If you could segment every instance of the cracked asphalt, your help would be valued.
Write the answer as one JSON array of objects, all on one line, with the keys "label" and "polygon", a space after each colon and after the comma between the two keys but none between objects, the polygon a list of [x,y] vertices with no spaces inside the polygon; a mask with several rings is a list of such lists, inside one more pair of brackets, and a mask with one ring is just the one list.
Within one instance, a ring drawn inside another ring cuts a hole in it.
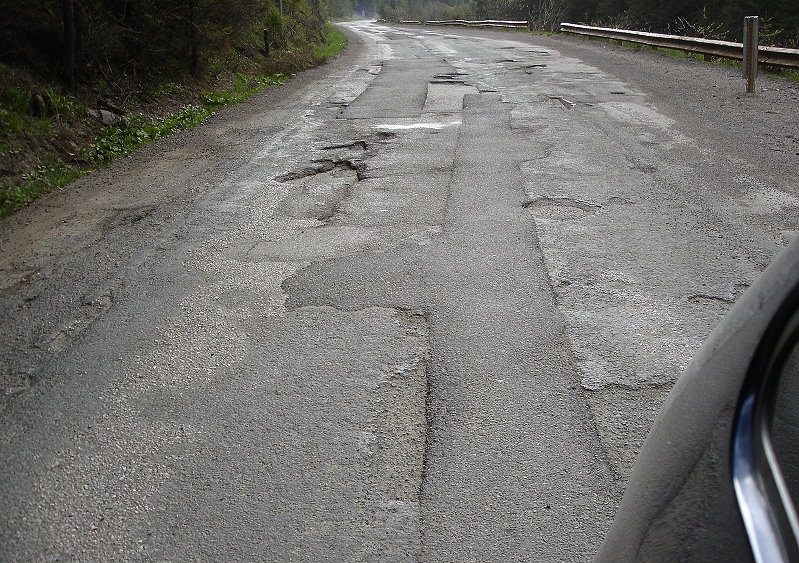
[{"label": "cracked asphalt", "polygon": [[743,82],[734,69],[580,40],[474,30],[395,28],[357,21],[346,25],[351,47],[340,58],[218,115],[200,128],[160,141],[0,222],[0,382],[0,560],[590,561],[608,528],[638,449],[668,389],[719,318],[796,232],[799,87],[786,81],[761,76],[757,95],[742,95]]}]

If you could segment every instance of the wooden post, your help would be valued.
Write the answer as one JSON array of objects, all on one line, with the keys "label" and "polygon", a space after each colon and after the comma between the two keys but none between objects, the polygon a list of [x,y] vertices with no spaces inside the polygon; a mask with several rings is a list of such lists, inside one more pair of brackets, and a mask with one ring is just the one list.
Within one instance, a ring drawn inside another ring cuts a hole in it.
[{"label": "wooden post", "polygon": [[744,37],[743,60],[743,71],[744,77],[747,81],[746,92],[752,94],[755,90],[755,84],[758,71],[758,43],[759,21],[758,16],[747,16],[744,20]]},{"label": "wooden post", "polygon": [[197,33],[198,29],[197,14],[196,9],[195,0],[189,0],[188,6],[189,10],[189,23],[190,27],[189,31],[190,35],[191,63],[191,70],[192,76],[196,78],[199,77],[200,71],[199,50]]},{"label": "wooden post", "polygon": [[62,4],[64,31],[63,69],[66,87],[73,90],[75,81],[75,60],[76,38],[74,0],[63,0]]}]

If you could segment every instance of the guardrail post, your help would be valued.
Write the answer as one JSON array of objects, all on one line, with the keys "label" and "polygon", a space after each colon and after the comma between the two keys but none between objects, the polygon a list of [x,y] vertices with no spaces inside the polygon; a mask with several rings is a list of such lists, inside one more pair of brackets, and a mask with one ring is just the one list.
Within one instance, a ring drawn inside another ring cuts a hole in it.
[{"label": "guardrail post", "polygon": [[752,93],[755,91],[755,83],[758,71],[758,44],[759,22],[758,16],[747,16],[744,20],[744,36],[743,59],[743,75],[747,82],[746,93]]}]

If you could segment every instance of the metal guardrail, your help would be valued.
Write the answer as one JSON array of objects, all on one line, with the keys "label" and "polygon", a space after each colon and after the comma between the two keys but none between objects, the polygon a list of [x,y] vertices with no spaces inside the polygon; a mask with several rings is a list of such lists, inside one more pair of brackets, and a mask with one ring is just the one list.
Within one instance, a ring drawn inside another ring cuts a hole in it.
[{"label": "metal guardrail", "polygon": [[[678,50],[698,54],[743,61],[744,44],[740,43],[709,39],[698,38],[583,25],[563,22],[560,27],[561,32],[591,37],[596,37],[625,42]],[[792,69],[799,69],[799,49],[791,49],[778,47],[760,46],[758,50],[758,63]],[[426,22],[416,21],[404,21],[399,23],[444,26],[511,28],[529,28],[529,22],[518,20],[431,20]]]},{"label": "metal guardrail", "polygon": [[[618,29],[596,27],[562,22],[560,31],[585,36],[602,38],[657,47],[679,50],[681,51],[742,61],[744,45],[739,43],[708,39],[678,36]],[[758,63],[787,68],[799,68],[799,49],[791,49],[775,47],[761,46],[758,50]]]},{"label": "metal guardrail", "polygon": [[453,26],[476,27],[488,27],[511,28],[528,28],[529,24],[526,20],[522,21],[518,20],[514,21],[494,20],[436,20],[432,21],[427,21],[426,24],[431,25],[446,25]]}]

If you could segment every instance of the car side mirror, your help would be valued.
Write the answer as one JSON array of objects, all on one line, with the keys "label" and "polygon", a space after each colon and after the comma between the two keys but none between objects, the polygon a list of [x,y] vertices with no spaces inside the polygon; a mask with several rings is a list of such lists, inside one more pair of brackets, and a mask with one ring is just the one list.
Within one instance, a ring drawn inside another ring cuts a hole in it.
[{"label": "car side mirror", "polygon": [[734,486],[754,557],[756,561],[799,561],[799,522],[795,507],[799,497],[799,311],[793,298],[789,299],[781,314],[776,315],[765,335],[751,366],[741,397],[734,430],[732,459]]},{"label": "car side mirror", "polygon": [[639,453],[615,518],[596,557],[597,562],[638,561],[799,561],[799,527],[794,506],[799,506],[799,238],[784,249],[733,306],[699,350],[671,390]]},{"label": "car side mirror", "polygon": [[791,502],[794,507],[799,499],[799,342],[795,342],[781,369],[777,383],[774,388],[770,413],[770,426],[768,434],[774,456],[785,486],[786,500]]}]

